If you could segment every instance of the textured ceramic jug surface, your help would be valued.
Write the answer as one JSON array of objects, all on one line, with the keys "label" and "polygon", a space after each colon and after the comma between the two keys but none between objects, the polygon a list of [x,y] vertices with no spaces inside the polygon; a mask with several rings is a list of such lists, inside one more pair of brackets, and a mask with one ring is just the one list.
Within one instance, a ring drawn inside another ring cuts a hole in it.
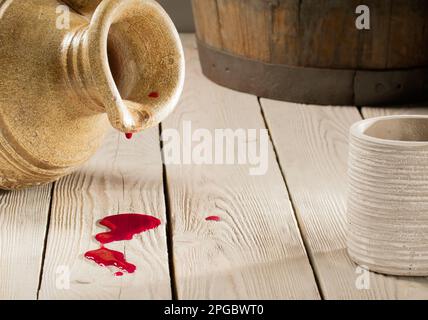
[{"label": "textured ceramic jug surface", "polygon": [[[55,0],[0,0],[0,189],[16,189],[51,182],[69,173],[91,157],[101,143],[106,132],[111,126],[125,133],[134,133],[158,124],[174,109],[183,88],[184,76],[184,60],[182,47],[176,30],[166,13],[154,0],[67,0],[63,2]],[[65,4],[70,7],[69,16]],[[156,97],[150,94],[156,91]]]},{"label": "textured ceramic jug surface", "polygon": [[428,116],[390,116],[365,120],[355,124],[351,129],[350,139],[348,215],[348,251],[353,260],[373,271],[395,275],[428,276]]}]

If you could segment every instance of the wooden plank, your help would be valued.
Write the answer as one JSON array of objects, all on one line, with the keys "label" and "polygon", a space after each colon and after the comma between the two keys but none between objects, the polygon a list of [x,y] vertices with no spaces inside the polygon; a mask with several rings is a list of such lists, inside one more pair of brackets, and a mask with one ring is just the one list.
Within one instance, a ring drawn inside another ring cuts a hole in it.
[{"label": "wooden plank", "polygon": [[358,68],[365,69],[385,69],[388,65],[387,61],[388,57],[391,14],[392,0],[380,0],[376,1],[372,1],[368,6],[370,10],[370,30],[358,30],[359,38]]},{"label": "wooden plank", "polygon": [[[169,201],[172,218],[174,265],[178,299],[235,299],[298,298],[319,299],[316,283],[302,243],[284,183],[270,143],[269,145],[269,166],[266,175],[249,176],[250,165],[181,165],[167,164],[166,170],[167,174]],[[216,128],[264,129],[264,124],[256,97],[240,93],[215,85],[202,76],[197,53],[194,47],[194,37],[185,35],[183,39],[186,53],[187,75],[184,94],[176,111],[163,125],[163,130],[176,129],[181,133],[184,121],[191,121],[193,130],[204,127],[213,135]],[[205,221],[205,216],[216,215],[222,217],[220,222]],[[253,139],[247,144],[258,142]]]},{"label": "wooden plank", "polygon": [[428,281],[424,278],[401,278],[371,273],[367,276],[369,288],[355,285],[363,280],[361,271],[350,259],[346,251],[346,207],[348,135],[349,127],[361,118],[356,107],[321,107],[268,100],[262,99],[262,105],[284,175],[286,179],[305,241],[324,296],[328,299],[389,299],[428,298]]},{"label": "wooden plank", "polygon": [[213,47],[218,48],[222,48],[222,41],[221,37],[220,30],[219,14],[217,6],[217,0],[192,0],[192,7],[195,24],[197,35],[200,40]]},{"label": "wooden plank", "polygon": [[[171,295],[166,236],[166,220],[161,159],[158,128],[154,128],[134,136],[129,142],[121,133],[113,132],[108,135],[104,145],[94,157],[78,172],[59,181],[55,187],[40,297],[43,299],[170,299]],[[100,247],[93,237],[104,229],[96,225],[97,221],[105,216],[125,212],[149,213],[163,221],[160,227],[137,236],[133,240],[108,244],[107,247],[124,252],[128,261],[136,265],[138,270],[133,274],[126,274],[122,277],[115,277],[110,270],[101,267],[83,257],[84,252]],[[70,285],[68,289],[60,284],[65,270],[70,272]]]},{"label": "wooden plank", "polygon": [[252,0],[237,0],[233,1],[227,0],[217,0],[223,49],[229,52],[240,56],[244,56],[248,58],[268,62],[270,61],[270,43],[272,28],[272,21],[271,8],[268,1]]},{"label": "wooden plank", "polygon": [[0,190],[0,299],[36,299],[39,282],[39,278],[42,262],[43,250],[51,196],[51,192],[52,184],[44,186],[18,191],[6,191]]},{"label": "wooden plank", "polygon": [[[426,0],[370,0],[363,3],[358,0],[231,0],[193,0],[194,11],[198,35],[203,42],[217,49],[222,49],[235,55],[261,61],[292,66],[352,70],[356,69],[369,70],[419,68],[428,65],[428,44],[427,21],[428,7]],[[366,5],[370,10],[370,29],[358,30],[355,24],[359,15],[356,10],[359,5]]]},{"label": "wooden plank", "polygon": [[359,31],[355,26],[355,9],[361,2],[357,0],[327,0],[323,1],[315,0],[302,0],[300,6],[299,19],[300,37],[300,66],[328,68],[342,68],[351,69],[356,67],[358,61],[357,57],[359,37]]},{"label": "wooden plank", "polygon": [[428,31],[428,5],[426,0],[392,0],[390,32],[388,59],[388,68],[400,68],[428,66]]},{"label": "wooden plank", "polygon": [[368,118],[381,116],[394,115],[407,114],[409,115],[414,114],[416,115],[421,114],[423,115],[428,114],[428,103],[423,104],[418,104],[401,106],[391,107],[362,107],[362,113],[364,118]]},{"label": "wooden plank", "polygon": [[300,9],[300,0],[278,0],[278,6],[273,8],[272,15],[271,55],[270,62],[276,64],[299,65],[300,49],[299,29]]}]

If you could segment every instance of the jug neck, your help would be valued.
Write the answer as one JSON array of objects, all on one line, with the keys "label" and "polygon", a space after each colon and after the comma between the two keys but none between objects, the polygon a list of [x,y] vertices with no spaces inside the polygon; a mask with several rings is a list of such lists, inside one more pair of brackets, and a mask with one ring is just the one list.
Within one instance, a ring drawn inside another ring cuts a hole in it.
[{"label": "jug neck", "polygon": [[103,99],[98,91],[95,84],[94,79],[95,74],[90,65],[88,56],[87,35],[88,37],[89,26],[83,26],[75,31],[66,35],[63,46],[64,46],[64,54],[63,63],[67,82],[71,88],[73,88],[75,94],[79,96],[84,101],[88,102],[87,107],[96,112],[104,112],[106,111],[103,105]]}]

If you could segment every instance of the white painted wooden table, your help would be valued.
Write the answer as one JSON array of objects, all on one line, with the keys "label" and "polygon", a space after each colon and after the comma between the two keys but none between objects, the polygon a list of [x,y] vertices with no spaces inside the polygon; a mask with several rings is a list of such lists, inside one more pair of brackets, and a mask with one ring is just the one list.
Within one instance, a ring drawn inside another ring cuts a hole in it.
[{"label": "white painted wooden table", "polygon": [[[302,299],[393,299],[428,298],[428,282],[426,278],[393,277],[370,273],[368,290],[355,285],[360,276],[357,267],[347,256],[345,245],[345,211],[348,128],[363,117],[396,113],[428,113],[428,108],[371,108],[310,106],[262,99],[218,86],[202,76],[193,35],[183,35],[187,64],[187,76],[184,94],[174,114],[158,128],[147,131],[128,141],[120,134],[112,132],[97,155],[78,172],[51,185],[18,192],[0,192],[0,299]],[[211,129],[220,128],[269,129],[271,140],[268,173],[261,176],[248,176],[248,166],[212,165],[162,165],[159,132],[168,128],[179,129],[185,120],[191,120],[194,127]],[[137,265],[136,273],[115,278],[110,271],[84,259],[83,253],[98,246],[93,236],[103,230],[95,223],[102,217],[121,212],[144,212],[158,217],[163,222],[160,227],[130,241],[114,243],[109,248],[124,250],[128,260]],[[58,284],[62,270],[70,270],[70,285],[68,289]],[[221,216],[223,221],[208,224],[203,218],[213,214]]]}]

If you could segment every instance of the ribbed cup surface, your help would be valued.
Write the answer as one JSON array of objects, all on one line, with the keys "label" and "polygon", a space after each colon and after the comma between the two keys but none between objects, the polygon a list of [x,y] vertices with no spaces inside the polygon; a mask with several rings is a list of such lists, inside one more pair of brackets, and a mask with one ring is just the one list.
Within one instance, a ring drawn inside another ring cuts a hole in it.
[{"label": "ribbed cup surface", "polygon": [[[365,120],[354,125],[351,129],[349,163],[349,182],[347,215],[348,219],[348,250],[352,259],[374,271],[390,274],[428,276],[428,142],[420,141],[403,141],[380,139],[365,134],[365,130],[374,122],[400,118],[396,116]],[[427,130],[428,126],[423,125],[420,129],[414,131],[424,135],[423,130]],[[421,116],[417,119],[425,119],[428,125],[428,117]],[[386,121],[385,130],[389,129]]]}]

